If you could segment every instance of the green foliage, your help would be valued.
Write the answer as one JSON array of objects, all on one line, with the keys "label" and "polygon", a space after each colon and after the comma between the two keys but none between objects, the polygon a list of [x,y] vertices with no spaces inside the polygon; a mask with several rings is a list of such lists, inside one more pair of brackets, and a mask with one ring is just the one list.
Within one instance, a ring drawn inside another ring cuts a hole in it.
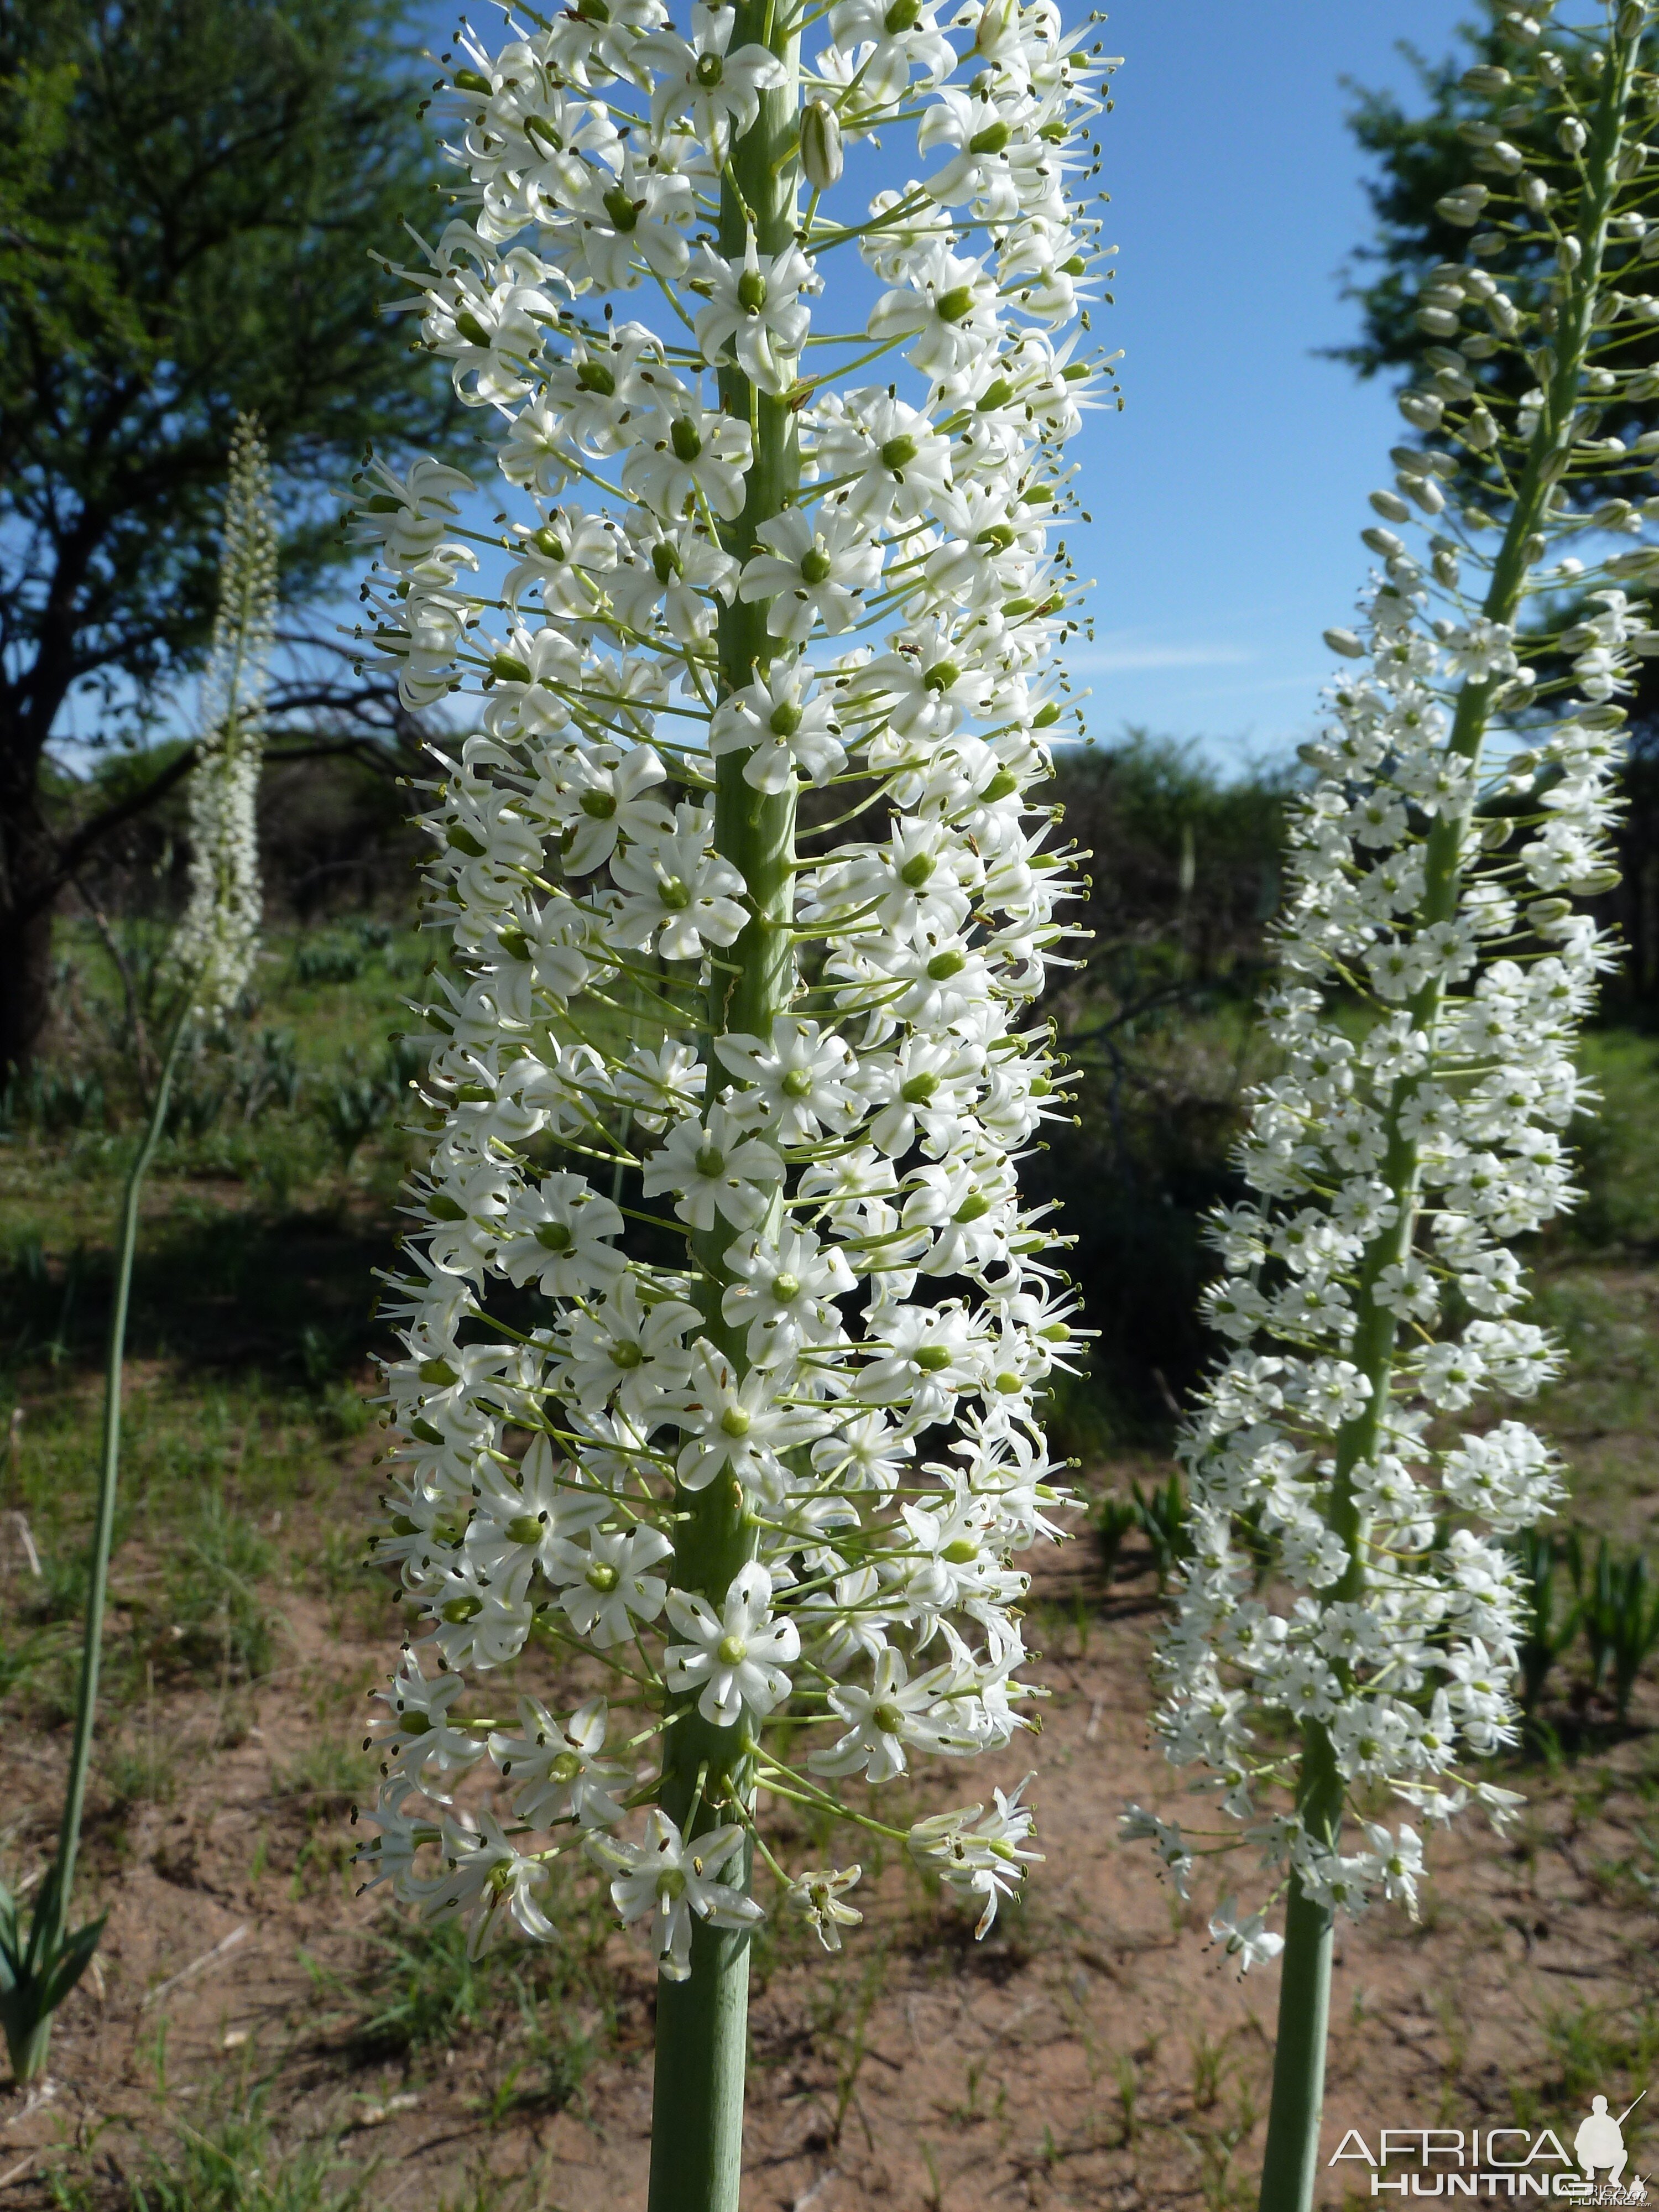
[{"label": "green foliage", "polygon": [[[258,416],[270,452],[287,524],[280,562],[289,603],[303,605],[343,554],[335,493],[363,448],[445,450],[458,406],[440,370],[410,366],[401,326],[380,313],[387,283],[369,256],[394,247],[431,190],[432,155],[417,115],[424,75],[405,42],[397,0],[42,0],[0,12],[0,530],[9,548],[0,608],[7,649],[0,698],[0,1067],[27,1065],[50,1003],[51,909],[91,852],[179,782],[188,757],[140,750],[167,686],[199,663],[210,631],[216,586],[216,540],[227,452],[238,412]],[[69,809],[52,804],[66,785],[42,765],[64,701],[76,690],[100,697],[95,739],[131,748],[130,788],[110,796],[76,786]],[[290,698],[350,713],[365,688],[310,679]]]},{"label": "green foliage", "polygon": [[1552,1234],[1554,1241],[1602,1251],[1622,1249],[1638,1254],[1659,1250],[1659,1116],[1653,1109],[1656,1081],[1659,1079],[1659,1041],[1629,1030],[1592,1031],[1586,1036],[1581,1057],[1584,1073],[1595,1100],[1591,1110],[1575,1118],[1568,1135],[1579,1159],[1577,1179],[1585,1194],[1575,1212]]},{"label": "green foliage", "polygon": [[273,1646],[273,1623],[258,1587],[274,1564],[269,1544],[249,1519],[228,1510],[216,1489],[204,1498],[191,1529],[180,1534],[167,1574],[167,1635],[182,1661],[203,1671],[246,1679],[269,1672]]},{"label": "green foliage", "polygon": [[616,1991],[604,1957],[609,1927],[602,1906],[583,1905],[569,1886],[550,1911],[562,1932],[560,1946],[525,1948],[508,1941],[478,1960],[468,1957],[465,1930],[457,1923],[392,1923],[368,1929],[366,1966],[349,1981],[316,1971],[328,1994],[346,1999],[349,2047],[365,2060],[407,2059],[431,2048],[450,2049],[464,2037],[488,2034],[512,2041],[524,2054],[506,2076],[505,2100],[560,2106],[574,2095],[599,2046],[611,2033]]},{"label": "green foliage", "polygon": [[72,1068],[54,1067],[36,1062],[21,1074],[14,1074],[0,1092],[0,1127],[30,1127],[53,1136],[84,1127],[101,1126],[106,1115],[104,1085],[100,1075]]},{"label": "green foliage", "polygon": [[1051,994],[1048,1005],[1076,1074],[1073,1113],[1045,1126],[1045,1150],[1029,1164],[1025,1177],[1034,1197],[1058,1200],[1057,1231],[1076,1239],[1069,1256],[1091,1325],[1101,1331],[1085,1391],[1069,1384],[1057,1392],[1049,1427],[1060,1449],[1094,1453],[1110,1437],[1163,1436],[1177,1401],[1208,1355],[1196,1299],[1212,1265],[1200,1238],[1203,1214],[1239,1192],[1227,1154],[1238,1126],[1243,1089],[1255,1073],[1252,1016],[1267,921],[1276,906],[1286,775],[1259,769],[1230,779],[1205,762],[1195,748],[1132,732],[1119,746],[1073,749],[1057,759],[1055,787],[1066,832],[1092,859],[1093,884],[1080,920],[1093,933],[1085,968]]},{"label": "green foliage", "polygon": [[1114,1577],[1124,1538],[1140,1524],[1133,1503],[1115,1492],[1108,1492],[1097,1500],[1090,1509],[1089,1519],[1099,1554],[1103,1582],[1109,1587]]},{"label": "green foliage", "polygon": [[361,1145],[407,1105],[409,1089],[421,1066],[418,1052],[402,1039],[390,1042],[370,1069],[365,1070],[355,1052],[348,1054],[341,1071],[319,1091],[315,1110],[338,1149],[342,1168],[349,1167]]},{"label": "green foliage", "polygon": [[361,940],[340,933],[301,939],[296,948],[294,964],[296,979],[303,984],[343,984],[356,981],[362,973],[367,952]]},{"label": "green foliage", "polygon": [[[424,198],[430,155],[412,116],[421,88],[392,0],[291,0],[279,11],[252,0],[140,0],[124,7],[46,0],[7,14],[0,41],[0,82],[10,118],[28,118],[0,171],[11,228],[0,266],[0,431],[7,461],[0,509],[34,544],[8,627],[17,645],[35,636],[56,534],[93,532],[79,558],[82,623],[70,669],[117,664],[140,683],[204,640],[214,602],[214,530],[231,420],[237,409],[256,414],[295,492],[329,492],[367,437],[393,447],[441,436],[451,410],[443,386],[409,368],[402,333],[377,313],[384,284],[367,255],[396,244],[400,217]],[[303,589],[338,552],[333,515],[301,497],[282,562],[291,588]]]},{"label": "green foliage", "polygon": [[[1493,27],[1464,23],[1460,56],[1435,64],[1412,52],[1421,99],[1408,108],[1391,92],[1360,91],[1349,120],[1361,147],[1378,166],[1368,189],[1376,223],[1372,239],[1354,254],[1346,291],[1361,310],[1361,337],[1334,353],[1366,377],[1402,370],[1431,392],[1436,373],[1472,380],[1482,391],[1516,402],[1534,383],[1533,369],[1510,348],[1497,349],[1482,309],[1465,300],[1456,340],[1422,326],[1423,297],[1439,264],[1480,264],[1484,234],[1447,221],[1437,204],[1449,189],[1468,183],[1472,156],[1495,135],[1520,151],[1529,172],[1563,185],[1564,155],[1543,108],[1467,75],[1468,66],[1503,61],[1508,42]],[[1631,753],[1623,780],[1627,814],[1614,833],[1621,882],[1595,903],[1599,921],[1616,926],[1630,949],[1626,967],[1608,980],[1604,999],[1625,1019],[1637,1008],[1649,1023],[1659,1016],[1659,666],[1643,664],[1631,702]],[[1580,410],[1576,435],[1617,435],[1629,446],[1659,423],[1659,373]],[[1510,487],[1492,461],[1431,433],[1454,496],[1501,520],[1507,511]],[[1504,252],[1517,308],[1538,307],[1556,273],[1553,241],[1540,222],[1533,224],[1528,247]],[[1642,501],[1653,489],[1644,456],[1628,471],[1564,481],[1560,495],[1569,502]],[[1570,89],[1589,108],[1594,43],[1546,30],[1545,41],[1559,56]],[[1620,349],[1623,369],[1659,368],[1659,335],[1634,326]],[[1620,201],[1635,222],[1659,218],[1659,172],[1648,169],[1638,196]],[[1659,63],[1659,30],[1648,32],[1644,60],[1650,70]],[[1548,675],[1559,655],[1531,656]]]},{"label": "green foliage", "polygon": [[1179,1476],[1172,1472],[1164,1485],[1144,1490],[1139,1480],[1131,1481],[1130,1504],[1135,1524],[1151,1548],[1159,1592],[1164,1592],[1173,1569],[1190,1554],[1191,1545],[1187,1503]]},{"label": "green foliage", "polygon": [[1521,1589],[1524,1633],[1519,1653],[1523,1710],[1530,1716],[1535,1711],[1552,1670],[1574,1642],[1583,1618],[1581,1605],[1572,1602],[1559,1618],[1556,1608],[1559,1553],[1554,1538],[1535,1527],[1518,1532],[1509,1543]]},{"label": "green foliage", "polygon": [[291,2145],[277,2143],[266,2114],[264,2085],[259,2085],[209,2118],[200,2130],[181,2124],[177,2131],[177,2148],[172,2159],[150,2158],[143,2174],[133,2180],[126,2212],[354,2212],[364,2203],[374,2168],[349,2168],[339,2155],[337,2136]]},{"label": "green foliage", "polygon": [[1577,1593],[1590,1661],[1590,1687],[1598,1693],[1610,1689],[1617,1717],[1626,1719],[1636,1680],[1659,1643],[1659,1586],[1656,1586],[1645,1555],[1638,1553],[1620,1560],[1604,1536],[1598,1544],[1593,1567],[1586,1565],[1582,1540],[1575,1532],[1565,1553]]}]

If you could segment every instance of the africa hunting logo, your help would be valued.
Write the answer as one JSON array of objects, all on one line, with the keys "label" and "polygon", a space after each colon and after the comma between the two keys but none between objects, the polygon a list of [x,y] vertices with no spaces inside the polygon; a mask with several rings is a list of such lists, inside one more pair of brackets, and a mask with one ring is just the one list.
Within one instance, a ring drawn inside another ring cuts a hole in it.
[{"label": "africa hunting logo", "polygon": [[[1572,2139],[1571,2156],[1554,2130],[1504,2127],[1475,2130],[1385,2128],[1377,2135],[1376,2152],[1358,2129],[1349,2129],[1327,2165],[1356,2160],[1370,2166],[1370,2194],[1379,2197],[1385,2190],[1414,2197],[1556,2197],[1584,2204],[1637,2205],[1648,2203],[1649,2192],[1639,2176],[1627,2173],[1628,2155],[1622,2132],[1624,2123],[1647,2093],[1644,2089],[1621,2114],[1612,2115],[1606,2095],[1597,2094]],[[1400,2160],[1415,2161],[1417,2170],[1391,2175],[1385,2170]]]}]

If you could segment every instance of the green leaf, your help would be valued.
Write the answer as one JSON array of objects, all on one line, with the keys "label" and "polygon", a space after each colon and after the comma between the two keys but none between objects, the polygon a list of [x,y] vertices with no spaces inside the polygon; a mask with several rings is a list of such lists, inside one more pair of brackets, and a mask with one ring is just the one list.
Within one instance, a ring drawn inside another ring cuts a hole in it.
[{"label": "green leaf", "polygon": [[91,1963],[107,1918],[106,1913],[83,1926],[63,1942],[46,1978],[40,2008],[43,2013],[56,2013]]}]

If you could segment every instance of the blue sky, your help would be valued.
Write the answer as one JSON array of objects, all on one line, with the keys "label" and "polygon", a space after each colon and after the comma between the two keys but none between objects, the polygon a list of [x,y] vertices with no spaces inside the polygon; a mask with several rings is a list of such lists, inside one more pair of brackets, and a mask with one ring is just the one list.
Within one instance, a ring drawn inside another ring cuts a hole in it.
[{"label": "blue sky", "polygon": [[[1354,334],[1357,311],[1340,297],[1339,269],[1370,228],[1360,156],[1343,118],[1352,100],[1340,80],[1410,88],[1411,71],[1395,47],[1406,40],[1437,58],[1450,48],[1464,0],[1117,0],[1101,33],[1108,50],[1126,57],[1103,138],[1112,236],[1121,247],[1114,308],[1098,313],[1095,329],[1109,348],[1123,348],[1124,412],[1097,415],[1075,447],[1095,523],[1072,538],[1080,574],[1096,578],[1094,646],[1079,641],[1071,661],[1097,737],[1108,741],[1129,723],[1201,744],[1223,765],[1281,755],[1312,726],[1331,661],[1319,634],[1347,617],[1367,562],[1357,536],[1399,425],[1389,391],[1317,355]],[[454,15],[444,0],[416,0],[416,16],[441,48]]]},{"label": "blue sky", "polygon": [[[1094,647],[1079,641],[1072,659],[1077,681],[1091,688],[1091,726],[1104,740],[1131,723],[1202,743],[1222,763],[1285,752],[1310,728],[1331,664],[1320,632],[1347,618],[1368,559],[1358,541],[1367,491],[1387,478],[1386,450],[1400,433],[1390,394],[1316,352],[1352,336],[1358,313],[1340,299],[1340,267],[1370,228],[1360,155],[1343,119],[1352,100],[1340,80],[1410,89],[1412,73],[1395,47],[1407,40],[1437,59],[1451,47],[1464,0],[1115,0],[1101,34],[1107,51],[1126,57],[1102,137],[1112,239],[1121,246],[1115,307],[1096,316],[1096,335],[1123,350],[1124,413],[1097,416],[1075,446],[1095,526],[1073,537],[1080,574],[1096,578]],[[442,0],[416,0],[440,48],[453,16]]]},{"label": "blue sky", "polygon": [[1079,679],[1092,686],[1091,726],[1104,739],[1127,722],[1204,741],[1221,760],[1281,751],[1308,732],[1330,663],[1320,631],[1347,618],[1368,558],[1357,541],[1367,491],[1387,479],[1386,448],[1399,434],[1390,392],[1316,353],[1353,335],[1358,311],[1340,298],[1339,268],[1370,227],[1360,156],[1343,119],[1351,99],[1340,80],[1408,87],[1411,71],[1393,47],[1405,39],[1436,59],[1451,49],[1465,0],[1115,0],[1103,33],[1108,51],[1125,56],[1103,140],[1114,239],[1121,246],[1115,307],[1097,317],[1097,330],[1123,349],[1124,413],[1099,418],[1079,444],[1095,527],[1076,541],[1080,573],[1095,577],[1096,647],[1073,654]]}]

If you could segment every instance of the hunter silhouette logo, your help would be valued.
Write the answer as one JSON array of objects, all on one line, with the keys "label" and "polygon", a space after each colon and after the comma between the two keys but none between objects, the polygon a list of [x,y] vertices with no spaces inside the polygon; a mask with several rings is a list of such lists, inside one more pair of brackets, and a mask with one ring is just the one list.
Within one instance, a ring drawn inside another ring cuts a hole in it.
[{"label": "hunter silhouette logo", "polygon": [[1644,2202],[1647,2193],[1639,2177],[1632,2177],[1629,2185],[1620,2188],[1628,2157],[1622,2135],[1623,2124],[1647,2093],[1645,2088],[1616,2119],[1609,2114],[1607,2097],[1601,2094],[1592,2097],[1592,2112],[1583,2121],[1574,2138],[1573,2152],[1587,2181],[1595,2182],[1597,2169],[1607,2168],[1607,2188],[1619,2194],[1604,2201]]},{"label": "hunter silhouette logo", "polygon": [[[1376,2138],[1376,2151],[1358,2128],[1348,2130],[1327,2164],[1360,2160],[1370,2167],[1370,2195],[1379,2197],[1385,2191],[1424,2197],[1558,2197],[1584,2204],[1630,2206],[1648,2204],[1650,2193],[1639,2176],[1626,2173],[1629,2154],[1623,2136],[1624,2124],[1648,2093],[1645,2089],[1614,2118],[1606,2095],[1598,2094],[1573,2137],[1571,2154],[1554,2130],[1499,2126],[1483,2130],[1384,2128]],[[1403,2162],[1408,2171],[1389,2172]]]}]

